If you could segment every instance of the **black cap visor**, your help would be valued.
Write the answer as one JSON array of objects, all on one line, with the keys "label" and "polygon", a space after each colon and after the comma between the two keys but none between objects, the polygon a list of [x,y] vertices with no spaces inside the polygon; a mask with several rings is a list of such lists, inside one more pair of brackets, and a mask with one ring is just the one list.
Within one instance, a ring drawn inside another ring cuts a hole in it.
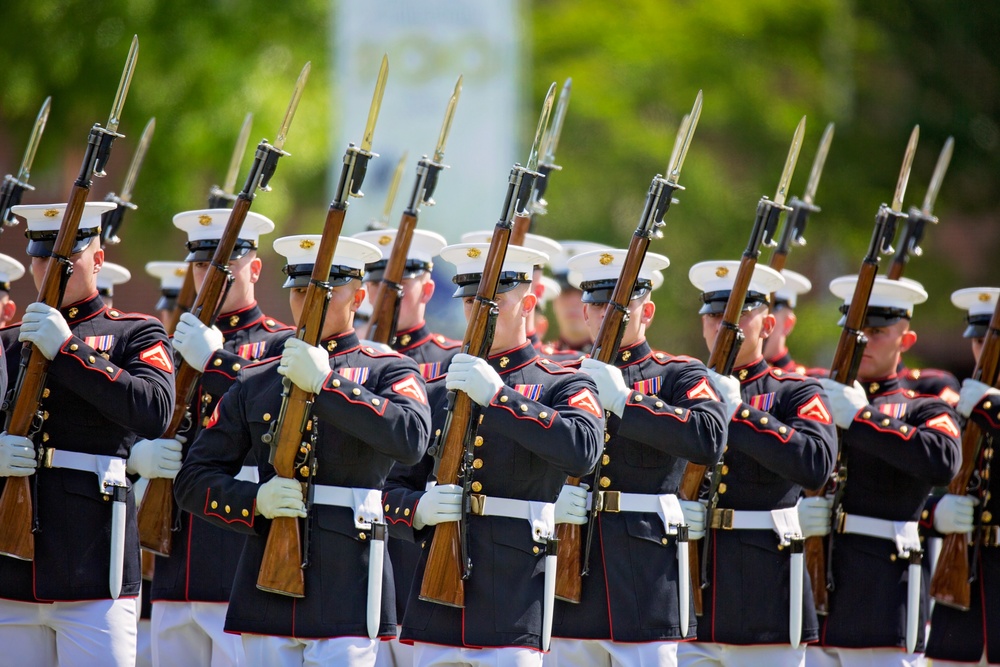
[{"label": "black cap visor", "polygon": [[[33,257],[46,258],[52,256],[56,239],[58,234],[58,229],[49,231],[25,231],[28,239],[27,254]],[[100,227],[79,229],[71,254],[79,253],[87,247],[92,238],[100,235]]]},{"label": "black cap visor", "polygon": [[[890,326],[896,323],[902,319],[910,319],[912,314],[909,310],[897,308],[881,307],[873,307],[869,306],[867,310],[864,324],[864,328],[878,328]],[[846,317],[849,307],[847,304],[842,304],[839,309],[842,315],[838,322],[838,326],[844,326],[846,323]]]},{"label": "black cap visor", "polygon": [[[284,288],[306,287],[310,282],[314,264],[296,264],[283,267],[282,271],[288,276],[282,286]],[[351,280],[363,278],[363,272],[359,269],[341,265],[333,265],[327,282],[332,288],[348,284]]]},{"label": "black cap visor", "polygon": [[[188,262],[204,262],[211,261],[219,244],[219,239],[203,239],[205,240],[190,241],[185,245],[190,252],[184,260]],[[242,239],[238,239],[231,255],[229,261],[234,261],[239,259],[246,255],[249,251],[258,249],[256,242]]]},{"label": "black cap visor", "polygon": [[[730,296],[731,290],[720,290],[711,292],[702,293],[701,298],[703,305],[699,311],[699,315],[712,314],[719,314],[724,313]],[[747,312],[768,303],[768,295],[754,291],[748,291],[746,299],[743,306],[742,312]]]},{"label": "black cap visor", "polygon": [[[470,274],[460,274],[453,277],[452,281],[458,286],[452,296],[454,298],[462,298],[477,295],[482,273],[472,273]],[[497,293],[503,293],[513,289],[523,282],[530,283],[532,278],[531,274],[520,272],[508,272],[501,272],[497,288]]]},{"label": "black cap visor", "polygon": [[[581,283],[580,288],[583,293],[581,299],[582,303],[595,304],[603,304],[610,303],[613,292],[617,283],[617,279],[606,279],[608,280],[586,281]],[[630,301],[644,296],[650,292],[652,287],[651,282],[647,280],[639,279],[630,297]]]}]

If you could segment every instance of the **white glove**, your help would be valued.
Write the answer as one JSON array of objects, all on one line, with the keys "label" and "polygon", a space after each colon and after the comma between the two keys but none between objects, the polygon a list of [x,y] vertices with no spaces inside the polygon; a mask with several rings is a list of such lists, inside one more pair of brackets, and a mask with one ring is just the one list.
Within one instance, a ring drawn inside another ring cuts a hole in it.
[{"label": "white glove", "polygon": [[269,519],[281,517],[305,518],[307,515],[301,483],[296,480],[276,476],[259,486],[257,494],[255,512]]},{"label": "white glove", "polygon": [[963,381],[960,393],[960,397],[956,409],[962,416],[968,418],[975,407],[987,394],[992,394],[1000,397],[1000,389],[991,386],[970,378]]},{"label": "white glove", "polygon": [[219,350],[223,348],[224,340],[223,334],[215,327],[208,327],[204,324],[194,315],[190,312],[181,314],[175,329],[173,340],[173,347],[189,365],[200,371],[204,369],[213,355]]},{"label": "white glove", "polygon": [[731,421],[742,402],[742,398],[739,380],[730,375],[722,375],[711,369],[707,369],[710,380],[719,391],[722,399],[726,406],[728,411],[728,417],[727,422]]},{"label": "white glove", "polygon": [[331,371],[329,354],[324,350],[296,338],[290,338],[285,343],[277,371],[281,375],[288,377],[298,388],[317,395],[322,389],[325,382]]},{"label": "white glove", "polygon": [[588,488],[587,484],[575,485],[564,484],[555,503],[555,523],[560,523],[580,525],[586,524],[588,519],[586,505]]},{"label": "white glove", "polygon": [[833,499],[827,496],[817,496],[813,497],[804,497],[800,499],[797,506],[799,522],[803,537],[817,537],[829,534],[831,530],[832,507]]},{"label": "white glove", "polygon": [[699,501],[679,500],[680,505],[683,513],[685,523],[688,528],[688,540],[698,540],[704,538],[706,531],[706,524],[707,510],[705,505]]},{"label": "white glove", "polygon": [[868,398],[859,382],[855,381],[853,385],[846,385],[828,378],[820,378],[819,380],[827,395],[836,425],[843,429],[848,429],[859,411],[869,404]]},{"label": "white glove", "polygon": [[944,494],[935,506],[933,523],[935,530],[943,534],[960,533],[968,533],[972,531],[974,526],[973,511],[974,506],[978,504],[978,500],[972,496]]},{"label": "white glove", "polygon": [[459,521],[462,515],[463,493],[462,487],[452,484],[434,485],[422,495],[417,504],[414,512],[413,527],[418,530],[428,526],[433,526],[441,523]]},{"label": "white glove", "polygon": [[185,436],[177,436],[173,438],[164,438],[149,440],[137,440],[133,446],[127,461],[127,472],[149,479],[158,478],[174,479],[181,467],[183,444],[187,442]]},{"label": "white glove", "polygon": [[62,346],[72,335],[68,325],[60,311],[42,302],[36,302],[27,306],[22,322],[18,341],[31,343],[39,349],[45,358],[51,361],[58,353]]},{"label": "white glove", "polygon": [[585,358],[581,360],[580,370],[593,378],[597,387],[600,401],[604,408],[621,417],[628,399],[631,395],[631,391],[626,385],[620,369],[613,365],[607,364],[591,358]]},{"label": "white glove", "polygon": [[457,390],[465,392],[473,401],[481,406],[487,406],[497,393],[503,388],[504,384],[496,371],[484,359],[460,352],[453,357],[446,374],[446,388],[450,390]]},{"label": "white glove", "polygon": [[34,474],[37,465],[37,461],[33,442],[27,437],[12,435],[4,431],[0,435],[0,477],[22,477]]}]

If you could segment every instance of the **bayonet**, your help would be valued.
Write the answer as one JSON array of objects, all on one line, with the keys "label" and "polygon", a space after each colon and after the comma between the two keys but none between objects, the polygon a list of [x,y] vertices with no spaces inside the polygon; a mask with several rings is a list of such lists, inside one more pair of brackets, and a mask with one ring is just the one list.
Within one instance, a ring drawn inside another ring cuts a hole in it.
[{"label": "bayonet", "polygon": [[805,130],[806,117],[803,116],[797,127],[791,144],[783,171],[773,201],[779,207],[783,207],[787,196],[789,186],[797,161]]},{"label": "bayonet", "polygon": [[106,127],[110,133],[117,133],[120,122],[120,117],[131,82],[137,57],[138,47],[138,36],[134,34],[127,59],[121,78],[119,86]]},{"label": "bayonet", "polygon": [[457,80],[454,89],[447,106],[445,115],[439,135],[433,158],[435,163],[442,163],[444,156],[444,151],[446,143],[450,130],[456,107],[462,90],[463,77],[461,74]]},{"label": "bayonet", "polygon": [[142,164],[149,146],[152,136],[155,130],[156,121],[154,116],[147,123],[143,131],[135,153],[126,175],[121,192],[118,197],[122,202],[127,203],[131,202],[132,193],[139,170]]},{"label": "bayonet", "polygon": [[388,227],[389,218],[398,190],[408,156],[408,151],[404,151],[394,171],[393,177],[388,190],[385,203],[382,214],[378,221],[379,226],[383,228]]},{"label": "bayonet", "polygon": [[283,149],[284,144],[311,69],[311,61],[307,61],[303,67],[297,79],[290,102],[274,143],[270,143],[265,139],[259,143],[255,155],[255,160],[243,189],[237,198],[247,198],[252,199],[257,188],[266,192],[270,190],[269,182],[275,170],[279,158],[288,154]]},{"label": "bayonet", "polygon": [[947,170],[953,153],[954,141],[953,137],[949,136],[946,141],[939,155],[921,210],[924,216],[931,218],[933,217],[933,209],[945,174]]},{"label": "bayonet", "polygon": [[[7,175],[0,190],[0,222],[5,226],[12,226],[17,224],[17,219],[9,214],[11,207],[20,204],[24,191],[34,189],[28,182],[35,155],[51,109],[51,97],[47,97],[37,115],[21,165],[16,176]],[[0,225],[0,233],[4,227]]]},{"label": "bayonet", "polygon": [[819,148],[814,160],[803,198],[804,203],[811,205],[814,203],[814,199],[832,140],[834,132],[834,123],[830,122],[826,127],[822,136]]},{"label": "bayonet", "polygon": [[229,195],[233,194],[238,176],[240,166],[246,151],[249,140],[253,118],[253,112],[248,112],[241,127],[231,158],[222,189],[224,193]]},{"label": "bayonet", "polygon": [[362,152],[370,152],[371,150],[375,126],[378,118],[388,75],[388,61],[387,54],[384,54],[381,63],[376,85],[367,120],[361,146]]},{"label": "bayonet", "polygon": [[311,69],[311,61],[307,61],[301,71],[294,88],[293,95],[277,136],[272,145],[276,150],[281,151],[286,140],[288,131],[294,116]]},{"label": "bayonet", "polygon": [[538,165],[538,155],[542,136],[547,126],[553,103],[555,94],[556,83],[553,82],[547,92],[539,119],[534,138],[529,154],[526,169],[531,172],[536,172]]},{"label": "bayonet", "polygon": [[555,156],[565,119],[571,92],[572,78],[567,78],[561,90],[556,106],[553,120],[543,139],[542,146],[542,163],[558,170],[555,164]]},{"label": "bayonet", "polygon": [[120,193],[109,192],[104,201],[115,203],[117,208],[102,215],[101,243],[103,247],[109,244],[114,245],[120,242],[118,234],[124,219],[125,210],[133,210],[137,208],[135,204],[131,202],[133,189],[141,166],[143,162],[155,129],[155,118],[151,118],[146,124],[128,170]]},{"label": "bayonet", "polygon": [[667,181],[673,185],[677,185],[680,173],[701,114],[703,98],[703,92],[699,90],[690,113],[686,115],[682,121],[668,168]]},{"label": "bayonet", "polygon": [[893,211],[901,211],[902,203],[904,198],[913,161],[919,137],[919,125],[915,125],[912,131],[909,139],[895,190],[891,207]]}]

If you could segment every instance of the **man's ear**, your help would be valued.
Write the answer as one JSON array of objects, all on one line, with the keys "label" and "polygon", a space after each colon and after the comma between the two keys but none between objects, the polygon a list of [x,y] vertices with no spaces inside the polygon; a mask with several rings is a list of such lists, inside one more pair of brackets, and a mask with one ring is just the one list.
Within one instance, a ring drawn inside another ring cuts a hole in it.
[{"label": "man's ear", "polygon": [[250,283],[255,284],[259,280],[262,269],[262,260],[258,257],[254,257],[250,263]]},{"label": "man's ear", "polygon": [[356,312],[363,302],[366,294],[366,291],[364,287],[360,287],[355,293],[353,299],[351,309],[352,312]]},{"label": "man's ear", "polygon": [[435,290],[435,282],[429,277],[422,285],[420,303],[426,305],[431,299]]},{"label": "man's ear", "polygon": [[524,316],[526,317],[533,312],[537,303],[537,298],[535,294],[529,291],[522,298],[522,311]]},{"label": "man's ear", "polygon": [[646,301],[643,305],[640,311],[640,315],[641,323],[645,326],[649,326],[655,313],[655,304],[651,301]]},{"label": "man's ear", "polygon": [[917,335],[915,331],[911,330],[908,330],[902,334],[901,341],[901,347],[900,351],[903,353],[907,352],[917,341]]},{"label": "man's ear", "polygon": [[94,274],[99,273],[105,261],[105,253],[103,248],[98,248],[95,252],[93,257],[94,269]]},{"label": "man's ear", "polygon": [[774,315],[769,313],[763,318],[762,326],[761,337],[766,339],[771,335],[776,325],[776,319]]},{"label": "man's ear", "polygon": [[783,334],[786,338],[791,334],[797,322],[797,317],[793,311],[790,311],[786,314],[783,329]]},{"label": "man's ear", "polygon": [[3,306],[0,312],[0,322],[5,323],[13,321],[14,316],[16,312],[16,303],[12,300],[8,300]]}]

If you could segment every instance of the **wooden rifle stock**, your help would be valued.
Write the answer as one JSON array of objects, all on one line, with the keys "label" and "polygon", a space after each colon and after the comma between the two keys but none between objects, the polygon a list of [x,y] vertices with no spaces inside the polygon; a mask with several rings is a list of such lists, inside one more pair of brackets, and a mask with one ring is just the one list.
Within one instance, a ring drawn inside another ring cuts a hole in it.
[{"label": "wooden rifle stock", "polygon": [[189,312],[194,303],[197,293],[197,289],[193,272],[193,266],[189,262],[186,272],[185,277],[175,303],[174,307],[168,314],[164,322],[165,331],[171,336],[175,330],[182,313]]},{"label": "wooden rifle stock", "polygon": [[377,293],[366,337],[375,342],[392,345],[396,338],[396,327],[400,300],[402,296],[402,278],[417,221],[416,211],[407,209],[403,214]]},{"label": "wooden rifle stock", "polygon": [[[970,585],[974,577],[970,575],[970,568],[976,565],[969,562],[968,537],[963,533],[945,535],[930,586],[930,594],[940,603],[963,610],[969,610],[971,594]],[[979,464],[979,453],[983,436],[980,427],[970,420],[966,423],[962,439],[962,464],[957,474],[948,487],[948,494],[963,495],[968,494],[968,485]],[[995,387],[1000,381],[1000,302],[993,313],[979,359],[972,377]],[[982,535],[974,532],[974,539],[981,540]]]}]

